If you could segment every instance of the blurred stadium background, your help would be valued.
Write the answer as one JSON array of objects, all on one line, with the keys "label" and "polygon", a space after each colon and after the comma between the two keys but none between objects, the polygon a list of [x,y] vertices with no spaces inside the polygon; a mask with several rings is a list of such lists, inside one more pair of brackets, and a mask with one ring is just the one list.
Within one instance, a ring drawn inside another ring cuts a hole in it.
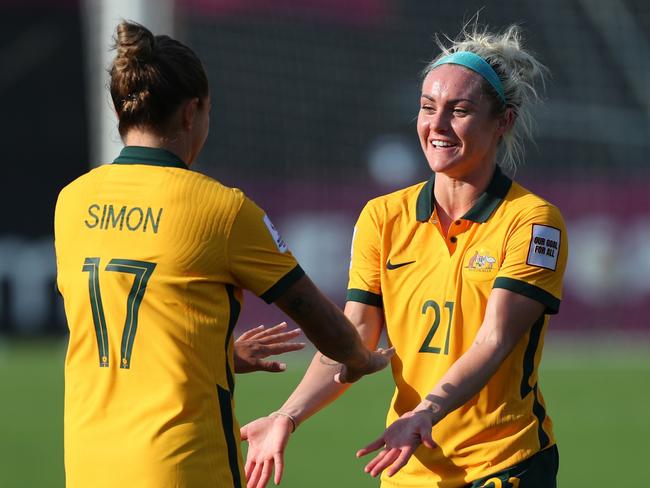
[{"label": "blurred stadium background", "polygon": [[[556,424],[562,458],[560,486],[650,487],[648,466],[650,342],[650,5],[647,0],[514,0],[504,1],[346,0],[0,0],[0,92],[3,98],[1,128],[4,155],[0,192],[0,487],[62,487],[62,367],[66,328],[61,304],[54,291],[55,267],[52,238],[53,207],[59,189],[91,166],[111,161],[120,148],[105,87],[111,30],[120,18],[136,19],[159,33],[171,33],[191,46],[204,62],[211,83],[213,106],[211,134],[196,168],[230,186],[240,187],[265,208],[308,273],[339,304],[344,296],[351,232],[356,217],[368,198],[429,178],[415,133],[420,71],[436,52],[433,33],[457,34],[463,23],[481,8],[480,20],[496,29],[515,22],[524,26],[527,44],[550,69],[545,104],[538,113],[537,147],[528,147],[526,163],[517,173],[517,180],[559,206],[567,221],[571,250],[561,313],[551,323],[541,383]],[[379,433],[390,392],[390,376],[383,375],[359,385],[337,407],[305,425],[289,452],[288,486],[377,486],[360,474],[362,464],[353,458],[353,451]],[[238,389],[240,422],[274,409],[298,379],[306,359],[291,358],[291,372],[271,378],[254,374],[241,379]],[[248,294],[239,327],[276,322],[282,315]]]}]

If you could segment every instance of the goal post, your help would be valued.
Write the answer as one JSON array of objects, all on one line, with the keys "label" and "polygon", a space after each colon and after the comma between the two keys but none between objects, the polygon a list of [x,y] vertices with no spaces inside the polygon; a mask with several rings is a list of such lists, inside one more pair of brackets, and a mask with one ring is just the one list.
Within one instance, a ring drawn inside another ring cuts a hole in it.
[{"label": "goal post", "polygon": [[108,90],[108,68],[114,55],[111,49],[116,25],[124,19],[142,23],[155,34],[164,33],[173,37],[175,33],[174,10],[174,0],[82,0],[82,26],[85,52],[84,57],[85,67],[90,166],[94,167],[111,162],[118,155],[122,145],[117,128],[117,122]]}]

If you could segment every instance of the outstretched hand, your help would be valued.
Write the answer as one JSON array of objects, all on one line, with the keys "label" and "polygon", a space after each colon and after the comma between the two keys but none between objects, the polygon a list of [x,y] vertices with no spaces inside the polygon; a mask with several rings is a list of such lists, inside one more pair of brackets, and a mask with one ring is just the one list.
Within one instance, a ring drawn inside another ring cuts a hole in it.
[{"label": "outstretched hand", "polygon": [[293,428],[291,421],[287,417],[279,416],[270,416],[257,419],[241,428],[241,439],[249,443],[245,466],[245,472],[247,484],[247,488],[264,488],[274,472],[274,481],[277,486],[281,483],[284,467],[284,452]]},{"label": "outstretched hand", "polygon": [[395,349],[392,347],[387,349],[379,348],[375,351],[370,353],[370,357],[369,360],[363,368],[355,369],[342,364],[340,372],[335,375],[334,380],[338,383],[351,383],[355,382],[365,375],[377,372],[386,368],[395,352]]},{"label": "outstretched hand", "polygon": [[356,453],[358,458],[381,448],[381,451],[365,466],[364,471],[374,477],[380,474],[384,469],[388,468],[387,475],[392,476],[406,464],[415,450],[422,444],[429,448],[434,448],[435,444],[431,436],[432,420],[431,414],[426,411],[408,411],[388,427],[380,437]]},{"label": "outstretched hand", "polygon": [[236,373],[247,373],[256,371],[279,372],[286,370],[286,364],[278,361],[264,361],[263,359],[269,356],[299,350],[305,348],[305,342],[288,342],[300,335],[300,328],[284,332],[287,327],[287,323],[283,322],[266,330],[264,324],[245,332],[234,342],[234,361]]}]

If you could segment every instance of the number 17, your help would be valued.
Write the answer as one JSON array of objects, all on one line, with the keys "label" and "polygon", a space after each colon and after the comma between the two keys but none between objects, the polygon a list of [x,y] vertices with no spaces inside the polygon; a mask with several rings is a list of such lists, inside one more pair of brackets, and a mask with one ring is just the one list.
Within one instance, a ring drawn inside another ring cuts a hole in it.
[{"label": "number 17", "polygon": [[[157,264],[151,262],[122,259],[111,259],[104,270],[110,271],[134,274],[135,278],[127,299],[127,305],[126,318],[122,334],[120,368],[129,370],[131,359],[131,355],[138,323],[138,316],[139,308],[146,290],[147,283]],[[81,271],[89,273],[89,291],[93,320],[98,344],[99,362],[99,367],[109,367],[108,337],[105,316],[101,296],[99,278],[99,267],[100,257],[87,257]]]}]

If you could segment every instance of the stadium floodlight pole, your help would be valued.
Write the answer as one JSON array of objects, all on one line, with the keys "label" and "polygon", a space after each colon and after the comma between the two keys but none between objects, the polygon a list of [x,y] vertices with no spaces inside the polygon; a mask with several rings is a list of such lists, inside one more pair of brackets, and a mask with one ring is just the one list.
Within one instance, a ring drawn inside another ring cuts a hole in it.
[{"label": "stadium floodlight pole", "polygon": [[141,23],[155,33],[164,33],[175,37],[174,0],[82,0],[82,17],[85,52],[85,66],[89,147],[90,167],[112,162],[119,153],[122,146],[117,129],[116,117],[112,105],[107,87],[109,78],[107,71],[114,54],[110,49],[115,28],[121,20],[130,20]]}]

